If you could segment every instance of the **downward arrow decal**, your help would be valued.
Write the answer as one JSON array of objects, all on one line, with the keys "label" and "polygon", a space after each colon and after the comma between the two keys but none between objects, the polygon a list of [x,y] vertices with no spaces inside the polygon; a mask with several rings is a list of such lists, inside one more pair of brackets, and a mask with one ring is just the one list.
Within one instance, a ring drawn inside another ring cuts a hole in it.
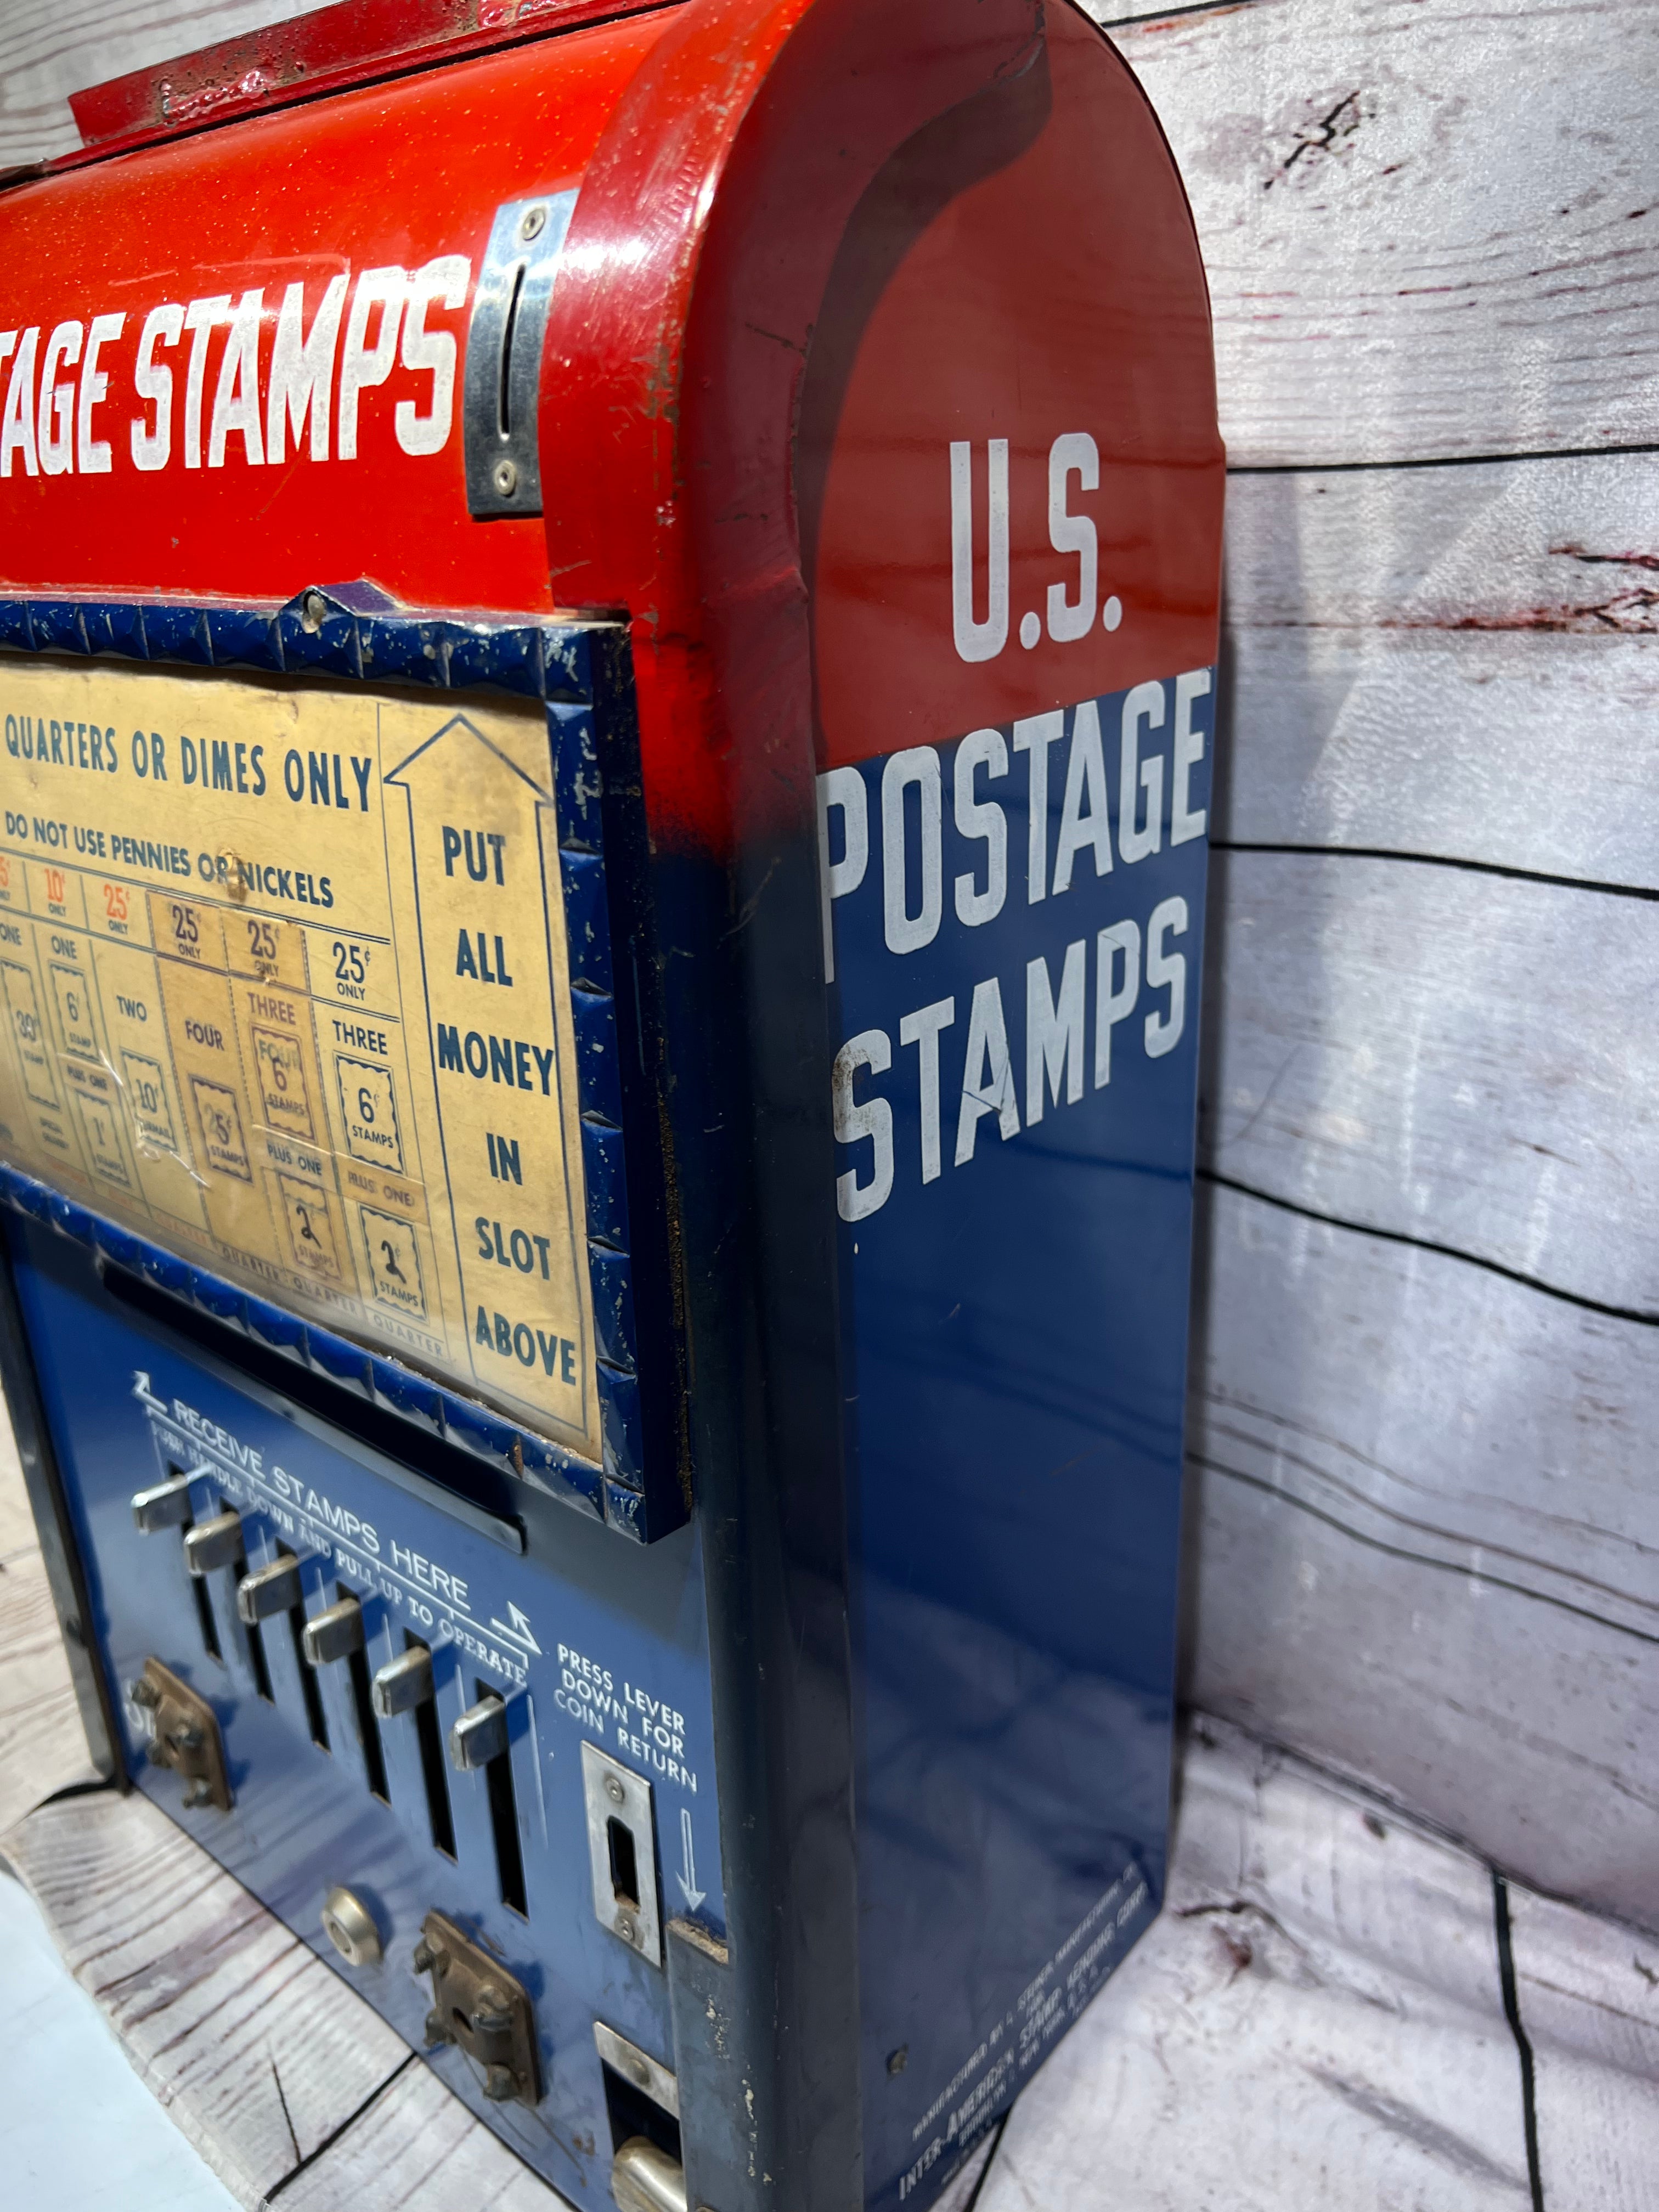
[{"label": "downward arrow decal", "polygon": [[706,1893],[696,1887],[696,1872],[691,1814],[689,1808],[682,1808],[681,1817],[684,1869],[676,1877],[685,1898],[688,1909],[693,1911],[703,1901]]}]

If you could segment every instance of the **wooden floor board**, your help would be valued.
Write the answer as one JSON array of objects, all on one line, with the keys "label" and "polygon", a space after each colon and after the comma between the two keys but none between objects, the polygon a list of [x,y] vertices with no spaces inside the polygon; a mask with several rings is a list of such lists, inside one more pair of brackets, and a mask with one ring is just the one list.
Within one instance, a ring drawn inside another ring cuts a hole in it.
[{"label": "wooden floor board", "polygon": [[1518,2066],[1503,2011],[1489,1878],[1478,1863],[1450,1847],[1378,1818],[1370,1807],[1223,1732],[1190,1741],[1184,1765],[1170,1899],[1164,1915],[1021,2096],[981,2191],[977,2212],[1188,2212],[1212,2204],[1235,2212],[1285,2212],[1339,2203],[1346,2212],[1403,2205],[1455,2212],[1525,2212],[1529,2202]]},{"label": "wooden floor board", "polygon": [[0,1564],[0,1834],[54,1791],[95,1779],[40,1551],[33,1547],[15,1552]]},{"label": "wooden floor board", "polygon": [[343,2135],[283,2190],[278,2201],[285,2212],[564,2212],[565,2202],[528,2168],[418,2061],[400,2072]]},{"label": "wooden floor board", "polygon": [[1659,1556],[1651,1529],[1651,1437],[1659,1419],[1651,1330],[1591,1314],[1453,1258],[1336,1228],[1224,1188],[1206,1191],[1200,1242],[1203,1275],[1188,1439],[1191,1585],[1183,1621],[1188,1694],[1263,1736],[1295,1744],[1423,1812],[1532,1884],[1638,1922],[1659,1917]]},{"label": "wooden floor board", "polygon": [[325,2144],[405,2063],[407,2048],[374,2012],[146,1798],[100,1792],[40,1807],[0,1838],[0,1850],[41,1905],[70,1969],[106,2013],[133,2063],[211,2166],[244,2204],[257,2204]]},{"label": "wooden floor board", "polygon": [[1576,1910],[1511,1886],[1510,1900],[1517,2008],[1534,2055],[1540,2169],[1546,2208],[1585,2208],[1585,2212],[1651,2212],[1659,2171],[1659,1940],[1613,1923],[1590,1920]]}]

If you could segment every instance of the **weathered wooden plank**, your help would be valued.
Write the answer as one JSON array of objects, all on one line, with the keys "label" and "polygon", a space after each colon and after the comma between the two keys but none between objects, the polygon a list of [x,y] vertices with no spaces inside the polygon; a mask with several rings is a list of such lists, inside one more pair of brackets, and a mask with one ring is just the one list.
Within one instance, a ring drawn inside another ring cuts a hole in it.
[{"label": "weathered wooden plank", "polygon": [[1407,853],[1642,890],[1659,888],[1659,648],[1649,639],[1429,628],[1237,628],[1228,637],[1232,711],[1213,829],[1224,841]]},{"label": "weathered wooden plank", "polygon": [[1645,2212],[1653,2203],[1659,2158],[1659,1941],[1614,1922],[1594,1920],[1553,1900],[1511,1887],[1510,1901],[1517,2005],[1534,2054],[1540,2172],[1546,2206],[1592,2206],[1595,2212]]},{"label": "weathered wooden plank", "polygon": [[1232,477],[1228,493],[1227,569],[1231,718],[1213,829],[1222,839],[1414,852],[1600,882],[1659,888],[1659,455],[1620,455],[1428,468]]},{"label": "weathered wooden plank", "polygon": [[1585,1311],[1455,1259],[1334,1228],[1224,1189],[1211,1189],[1201,1218],[1202,1316],[1190,1415],[1192,1588],[1185,1689],[1198,1704],[1346,1771],[1446,1828],[1534,1886],[1641,1921],[1659,1911],[1659,1551],[1651,1521],[1651,1439],[1659,1422],[1652,1331]]},{"label": "weathered wooden plank", "polygon": [[1659,454],[1617,453],[1418,467],[1232,475],[1228,484],[1226,568],[1229,624],[1234,628],[1440,629],[1612,636],[1659,635]]},{"label": "weathered wooden plank", "polygon": [[54,157],[78,147],[80,140],[66,101],[69,93],[307,11],[289,0],[70,0],[67,5],[51,4],[51,0],[10,0],[0,15],[0,169]]},{"label": "weathered wooden plank", "polygon": [[1659,902],[1412,862],[1325,855],[1234,853],[1217,856],[1212,872],[1211,1048],[1200,1121],[1203,1156],[1220,1174],[1328,1216],[1442,1243],[1611,1307],[1659,1315],[1659,1036],[1642,1016],[1659,963]]},{"label": "weathered wooden plank", "polygon": [[0,1955],[4,1960],[4,2002],[0,2008],[0,2108],[3,2109],[4,2179],[0,2191],[9,2212],[235,2212],[236,2201],[201,2160],[132,2070],[92,2001],[66,1974],[48,1928],[27,1890],[0,1865]]},{"label": "weathered wooden plank", "polygon": [[416,2063],[407,2067],[327,2149],[284,2191],[281,2202],[293,2212],[374,2212],[383,2205],[404,2212],[566,2212],[565,2203],[468,2111],[425,2066]]},{"label": "weathered wooden plank", "polygon": [[0,1399],[0,1565],[19,1552],[38,1548],[38,1538],[9,1414],[3,1402]]},{"label": "weathered wooden plank", "polygon": [[1183,1768],[1169,1906],[1019,2099],[981,2191],[977,2212],[1185,2212],[1212,2204],[1242,2212],[1414,2205],[1522,2211],[1529,2203],[1517,2056],[1503,2017],[1489,1877],[1472,1857],[1407,1828],[1297,1768],[1227,1736],[1189,1740]]},{"label": "weathered wooden plank", "polygon": [[108,2016],[133,2064],[212,2167],[245,2204],[256,2204],[347,2123],[411,2057],[399,2039],[365,2002],[144,1797],[99,1793],[40,1807],[3,1837],[3,1853],[39,1900],[70,1968]]},{"label": "weathered wooden plank", "polygon": [[1634,0],[1254,0],[1250,5],[1126,25],[1112,35],[1146,85],[1180,163],[1194,206],[1214,306],[1223,428],[1235,464],[1304,464],[1637,444],[1659,435],[1659,381],[1651,375],[1650,335],[1659,301],[1659,146],[1650,121],[1659,65],[1659,14]]},{"label": "weathered wooden plank", "polygon": [[34,1548],[15,1552],[0,1564],[0,1834],[56,1790],[98,1779],[91,1762],[41,1554]]}]

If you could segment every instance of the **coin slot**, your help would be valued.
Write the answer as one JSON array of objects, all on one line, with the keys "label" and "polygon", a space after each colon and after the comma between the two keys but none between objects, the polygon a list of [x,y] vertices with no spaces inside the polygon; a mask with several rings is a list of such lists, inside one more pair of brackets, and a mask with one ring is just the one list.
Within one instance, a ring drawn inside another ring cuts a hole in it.
[{"label": "coin slot", "polygon": [[[455,1839],[441,1736],[434,1700],[428,1697],[414,1707],[414,1715],[433,1846],[453,1862],[456,1856]],[[429,1647],[421,1639],[404,1631],[405,1650],[428,1652]]]},{"label": "coin slot", "polygon": [[618,1901],[637,1910],[640,1900],[636,1850],[632,1831],[624,1822],[612,1816],[607,1821],[607,1844],[612,1890]]},{"label": "coin slot", "polygon": [[[373,1709],[370,1679],[365,1650],[361,1644],[349,1653],[347,1661],[357,1737],[362,1752],[370,1794],[383,1802],[391,1802],[378,1721]],[[336,1583],[337,1598],[343,1602],[357,1595],[347,1584]]]},{"label": "coin slot", "polygon": [[510,386],[515,330],[526,271],[521,261],[514,270],[512,287],[503,318],[502,336],[498,372],[497,416],[499,434],[503,440],[509,437],[513,428],[510,409]]},{"label": "coin slot", "polygon": [[[499,1890],[502,1904],[521,1917],[527,1917],[527,1899],[509,1750],[504,1750],[486,1764],[484,1770],[489,1813],[497,1863]],[[475,1694],[481,1699],[495,1693],[492,1686],[481,1680],[475,1683]]]}]

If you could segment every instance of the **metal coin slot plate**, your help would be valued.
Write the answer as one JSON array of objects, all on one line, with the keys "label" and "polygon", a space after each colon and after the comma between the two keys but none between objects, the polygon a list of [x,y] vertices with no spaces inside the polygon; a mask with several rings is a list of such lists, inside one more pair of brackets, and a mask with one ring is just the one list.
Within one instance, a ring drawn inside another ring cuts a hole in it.
[{"label": "metal coin slot plate", "polygon": [[143,1673],[129,1688],[132,1704],[149,1714],[153,1726],[147,1753],[152,1764],[175,1771],[185,1783],[185,1803],[188,1807],[211,1805],[222,1813],[230,1811],[233,1802],[218,1723],[211,1707],[154,1656],[147,1659]]},{"label": "metal coin slot plate", "polygon": [[518,2101],[533,2107],[542,2096],[533,2004],[522,1984],[447,1917],[434,1910],[427,1913],[412,1960],[417,1974],[430,1975],[434,2004],[425,2024],[428,2043],[450,2043],[464,2051],[482,2071],[483,2094],[494,2102]]},{"label": "metal coin slot plate", "polygon": [[593,2029],[596,2046],[600,2061],[678,2119],[679,2116],[679,2098],[677,2075],[647,2052],[605,2024],[595,2020]]},{"label": "metal coin slot plate", "polygon": [[[654,1966],[662,1966],[662,1936],[658,1899],[658,1873],[651,1784],[586,1740],[581,1746],[585,1801],[595,1913],[601,1923]],[[624,1892],[617,1881],[617,1844],[625,1839],[632,1846],[632,1892]]]},{"label": "metal coin slot plate", "polygon": [[474,296],[464,373],[463,439],[469,512],[477,519],[542,512],[538,422],[540,368],[555,272],[578,194],[572,189],[504,203],[496,210]]}]

